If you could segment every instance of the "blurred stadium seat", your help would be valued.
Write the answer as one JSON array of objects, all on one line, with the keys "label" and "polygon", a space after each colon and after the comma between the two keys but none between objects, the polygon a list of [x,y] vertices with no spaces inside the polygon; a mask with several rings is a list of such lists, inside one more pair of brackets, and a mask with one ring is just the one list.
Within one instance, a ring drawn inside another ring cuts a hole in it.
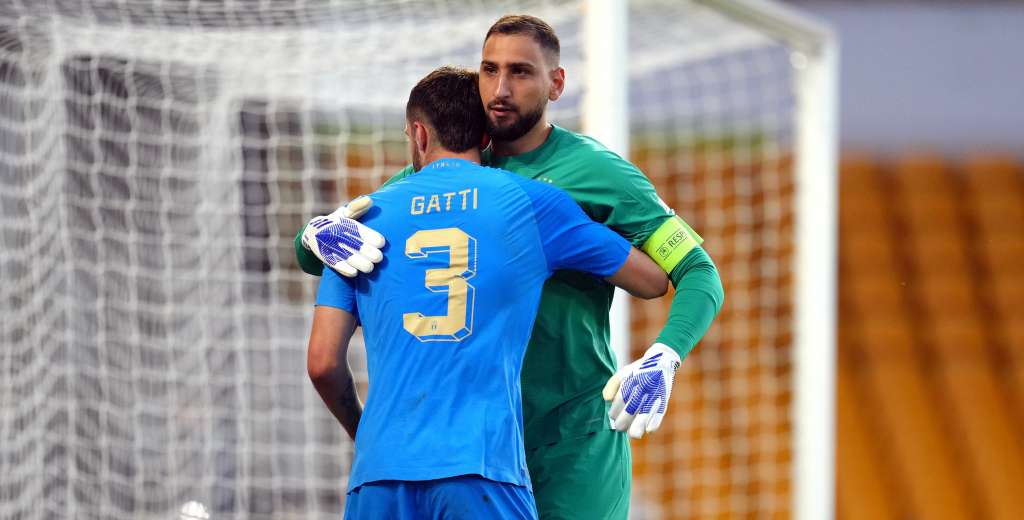
[{"label": "blurred stadium seat", "polygon": [[[842,160],[840,188],[840,326],[838,496],[840,518],[1017,518],[1024,509],[1024,452],[1019,441],[1024,435],[1024,209],[1024,178],[1021,165],[1006,156],[978,156],[957,162],[930,155],[916,155],[885,163],[859,155]],[[882,478],[886,489],[876,488]]]}]

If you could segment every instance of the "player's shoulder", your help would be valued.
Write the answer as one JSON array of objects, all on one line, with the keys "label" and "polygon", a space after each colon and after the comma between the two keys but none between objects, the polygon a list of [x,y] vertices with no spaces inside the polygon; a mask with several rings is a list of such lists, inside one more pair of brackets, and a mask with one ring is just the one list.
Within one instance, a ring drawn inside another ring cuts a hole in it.
[{"label": "player's shoulder", "polygon": [[638,168],[627,160],[609,149],[595,138],[553,125],[552,131],[555,135],[560,153],[571,157],[580,164],[585,166],[590,170],[599,172],[621,170],[619,171],[639,172]]},{"label": "player's shoulder", "polygon": [[486,166],[480,167],[486,169],[491,179],[498,183],[507,185],[510,190],[517,191],[529,196],[537,192],[546,192],[550,190],[559,191],[558,189],[542,181],[531,179],[504,169]]}]

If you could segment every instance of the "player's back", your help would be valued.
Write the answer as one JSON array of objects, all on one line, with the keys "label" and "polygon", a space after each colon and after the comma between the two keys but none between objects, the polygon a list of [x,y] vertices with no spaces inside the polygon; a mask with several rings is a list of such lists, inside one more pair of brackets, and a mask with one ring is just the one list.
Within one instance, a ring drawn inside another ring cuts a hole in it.
[{"label": "player's back", "polygon": [[358,431],[350,488],[375,480],[427,480],[474,473],[493,480],[530,486],[523,453],[519,372],[544,281],[550,275],[530,198],[516,176],[461,160],[441,159],[413,175],[372,195],[375,207],[362,221],[389,238],[384,260],[372,274],[355,280],[357,313],[363,325],[371,387]]}]

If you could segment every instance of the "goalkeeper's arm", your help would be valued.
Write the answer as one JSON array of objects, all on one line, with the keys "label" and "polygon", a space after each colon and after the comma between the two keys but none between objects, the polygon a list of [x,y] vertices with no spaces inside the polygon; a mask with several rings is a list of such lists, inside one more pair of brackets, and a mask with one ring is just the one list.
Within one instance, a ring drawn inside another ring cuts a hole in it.
[{"label": "goalkeeper's arm", "polygon": [[[603,393],[605,400],[611,401],[610,416],[613,428],[628,432],[633,438],[641,438],[645,433],[657,430],[667,409],[675,371],[681,362],[705,333],[720,310],[724,300],[724,293],[718,272],[710,257],[696,242],[683,222],[673,217],[662,225],[670,233],[656,233],[643,249],[663,260],[660,266],[670,272],[669,277],[676,289],[668,318],[657,340],[640,359],[622,368],[608,380]],[[663,253],[686,242],[689,249],[680,259]]]},{"label": "goalkeeper's arm", "polygon": [[707,331],[723,305],[724,299],[724,292],[718,270],[710,257],[701,246],[695,246],[671,271],[669,278],[676,290],[667,320],[656,342],[668,345],[679,354],[680,358],[685,358]]},{"label": "goalkeeper's arm", "polygon": [[351,313],[338,308],[320,305],[315,310],[307,357],[307,370],[312,383],[328,408],[354,440],[362,410],[362,406],[357,395],[352,373],[347,360],[347,350],[356,326],[356,319]]}]

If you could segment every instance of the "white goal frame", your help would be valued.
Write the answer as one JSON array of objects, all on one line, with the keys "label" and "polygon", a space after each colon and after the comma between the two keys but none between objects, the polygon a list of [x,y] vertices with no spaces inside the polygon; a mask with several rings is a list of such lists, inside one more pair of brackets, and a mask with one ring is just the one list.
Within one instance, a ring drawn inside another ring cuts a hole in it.
[{"label": "white goal frame", "polygon": [[[832,28],[774,0],[691,0],[789,45],[797,107],[796,122],[795,207],[796,223],[794,279],[795,318],[792,423],[795,429],[792,438],[794,491],[792,509],[797,520],[834,519],[835,453],[835,419],[837,230],[838,42]],[[599,56],[604,66],[585,69],[586,96],[583,102],[583,130],[627,159],[629,148],[628,74],[621,74],[628,66],[628,0],[587,0],[583,56]],[[627,295],[619,289],[612,310],[612,345],[621,364],[629,359],[629,309]]]}]

